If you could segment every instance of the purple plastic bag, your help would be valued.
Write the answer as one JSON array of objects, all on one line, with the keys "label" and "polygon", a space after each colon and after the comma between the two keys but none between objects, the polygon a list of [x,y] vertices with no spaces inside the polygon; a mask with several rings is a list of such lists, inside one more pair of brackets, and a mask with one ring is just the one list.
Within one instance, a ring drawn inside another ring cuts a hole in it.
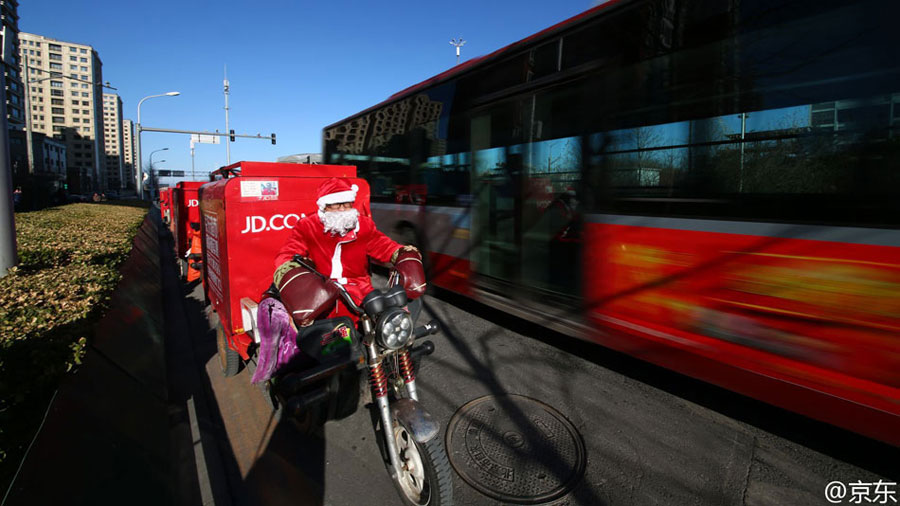
[{"label": "purple plastic bag", "polygon": [[289,332],[281,340],[279,347],[276,367],[276,371],[289,362],[296,356],[301,353],[296,341],[297,333],[289,323],[288,325]]},{"label": "purple plastic bag", "polygon": [[254,384],[270,379],[280,366],[284,365],[300,352],[296,344],[296,332],[291,324],[291,316],[281,302],[274,298],[267,298],[258,305],[257,314],[257,330],[259,334],[260,344],[256,370],[251,380]]}]

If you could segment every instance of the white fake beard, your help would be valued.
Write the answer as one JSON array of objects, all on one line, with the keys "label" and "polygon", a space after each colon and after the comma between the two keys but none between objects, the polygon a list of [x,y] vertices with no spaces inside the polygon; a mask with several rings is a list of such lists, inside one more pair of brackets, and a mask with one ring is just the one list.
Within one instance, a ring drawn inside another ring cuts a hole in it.
[{"label": "white fake beard", "polygon": [[356,228],[358,221],[358,209],[351,209],[346,211],[320,211],[320,217],[324,226],[324,231],[333,235],[337,235],[344,236],[350,231]]}]

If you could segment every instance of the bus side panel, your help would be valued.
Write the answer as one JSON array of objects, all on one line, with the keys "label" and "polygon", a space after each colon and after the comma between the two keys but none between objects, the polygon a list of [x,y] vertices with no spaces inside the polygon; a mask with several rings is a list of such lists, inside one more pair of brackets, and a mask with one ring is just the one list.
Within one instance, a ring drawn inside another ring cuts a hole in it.
[{"label": "bus side panel", "polygon": [[433,252],[429,252],[428,257],[430,261],[430,278],[428,282],[436,286],[464,295],[469,296],[473,295],[470,279],[471,273],[470,264],[469,260]]},{"label": "bus side panel", "polygon": [[[807,397],[812,389],[834,398],[863,404],[880,411],[894,424],[900,422],[900,362],[896,336],[900,328],[900,247],[806,239],[828,231],[823,227],[801,227],[803,239],[780,235],[760,236],[642,226],[626,226],[592,221],[586,225],[587,244],[585,266],[588,316],[598,328],[612,331],[596,336],[603,344],[810,416],[828,420],[886,440],[899,443],[897,434],[886,436],[886,428],[868,425],[850,409],[838,409]],[[760,388],[756,382],[762,377],[794,385],[796,389]],[[861,238],[868,232],[857,229]]]},{"label": "bus side panel", "polygon": [[428,283],[465,295],[472,295],[470,259],[470,209],[453,207],[428,207],[406,204],[372,203],[373,217],[379,229],[396,241],[402,243],[414,241],[430,259]]}]

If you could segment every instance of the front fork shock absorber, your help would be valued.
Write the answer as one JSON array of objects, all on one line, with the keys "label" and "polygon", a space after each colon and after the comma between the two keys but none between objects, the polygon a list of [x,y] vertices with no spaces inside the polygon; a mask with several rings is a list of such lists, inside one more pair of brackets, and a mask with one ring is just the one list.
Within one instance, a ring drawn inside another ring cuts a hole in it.
[{"label": "front fork shock absorber", "polygon": [[376,399],[386,397],[388,389],[387,388],[388,382],[386,374],[385,374],[383,365],[380,361],[369,365],[369,379],[373,394]]},{"label": "front fork shock absorber", "polygon": [[394,434],[394,425],[389,405],[388,397],[387,378],[384,371],[383,365],[377,354],[374,344],[371,343],[367,344],[369,357],[368,359],[369,377],[373,395],[373,399],[377,404],[381,416],[382,424],[386,445],[392,468],[392,475],[396,476],[401,469],[401,466]]},{"label": "front fork shock absorber", "polygon": [[410,398],[418,402],[417,392],[415,382],[415,369],[408,348],[398,351],[398,356],[400,371],[406,385],[407,391]]}]

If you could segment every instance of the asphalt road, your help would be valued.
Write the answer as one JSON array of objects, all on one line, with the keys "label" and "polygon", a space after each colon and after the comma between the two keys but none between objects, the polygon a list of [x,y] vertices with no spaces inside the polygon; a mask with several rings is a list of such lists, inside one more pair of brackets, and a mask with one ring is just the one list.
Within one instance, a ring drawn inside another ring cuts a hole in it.
[{"label": "asphalt road", "polygon": [[[514,428],[506,434],[527,433],[535,429],[515,424],[540,417],[522,411],[542,405],[571,423],[583,443],[584,473],[571,490],[547,504],[588,505],[817,505],[828,504],[824,494],[827,483],[895,481],[900,477],[900,452],[893,448],[695,381],[617,353],[598,348],[497,313],[448,293],[439,297],[426,296],[426,317],[441,320],[446,332],[430,337],[437,347],[434,354],[421,360],[417,376],[420,400],[442,424],[442,438],[455,413],[471,401],[490,395],[499,412],[491,414],[498,426]],[[216,504],[280,504],[377,505],[400,504],[376,445],[369,409],[362,407],[347,419],[327,423],[319,436],[303,437],[271,410],[260,391],[249,383],[250,368],[231,378],[223,378],[215,353],[214,332],[193,332],[195,355],[207,383],[210,432],[215,434],[219,462],[209,463],[209,483],[229,491],[214,498]],[[523,445],[517,442],[521,457],[551,469],[564,468],[570,451],[542,444]],[[460,505],[510,504],[479,492],[458,474],[454,474],[454,499]],[[204,308],[199,286],[184,296],[189,317],[201,322]],[[479,456],[464,443],[453,458],[460,467],[478,465]],[[465,430],[453,432],[457,444]]]}]

